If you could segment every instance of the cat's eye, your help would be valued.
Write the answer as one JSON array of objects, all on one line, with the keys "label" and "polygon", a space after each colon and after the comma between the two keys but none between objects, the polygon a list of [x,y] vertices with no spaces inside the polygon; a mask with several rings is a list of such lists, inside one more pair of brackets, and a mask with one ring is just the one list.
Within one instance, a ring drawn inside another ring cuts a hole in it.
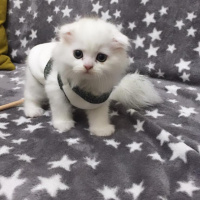
[{"label": "cat's eye", "polygon": [[74,50],[74,54],[73,52],[75,58],[77,59],[81,59],[83,56],[83,52],[80,50]]},{"label": "cat's eye", "polygon": [[97,61],[101,62],[105,62],[107,59],[107,55],[106,55],[102,53],[98,53],[97,57],[96,58]]}]

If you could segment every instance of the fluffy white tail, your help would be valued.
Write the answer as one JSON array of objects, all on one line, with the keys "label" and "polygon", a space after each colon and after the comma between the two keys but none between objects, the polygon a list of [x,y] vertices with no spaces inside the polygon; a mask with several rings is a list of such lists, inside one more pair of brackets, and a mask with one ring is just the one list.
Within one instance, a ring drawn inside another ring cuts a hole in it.
[{"label": "fluffy white tail", "polygon": [[130,108],[141,108],[152,105],[163,102],[162,101],[162,100],[158,93],[155,89],[153,85],[148,79],[147,77],[137,74],[139,73],[135,73],[133,74],[127,74],[115,88],[112,93],[110,98],[113,100],[118,101],[124,105]]}]

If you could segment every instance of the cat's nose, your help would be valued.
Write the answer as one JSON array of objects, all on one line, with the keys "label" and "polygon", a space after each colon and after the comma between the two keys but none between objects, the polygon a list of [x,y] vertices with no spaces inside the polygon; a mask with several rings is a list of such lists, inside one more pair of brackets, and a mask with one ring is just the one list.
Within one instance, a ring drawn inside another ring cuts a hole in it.
[{"label": "cat's nose", "polygon": [[84,65],[85,69],[88,71],[92,69],[94,67],[90,65]]}]

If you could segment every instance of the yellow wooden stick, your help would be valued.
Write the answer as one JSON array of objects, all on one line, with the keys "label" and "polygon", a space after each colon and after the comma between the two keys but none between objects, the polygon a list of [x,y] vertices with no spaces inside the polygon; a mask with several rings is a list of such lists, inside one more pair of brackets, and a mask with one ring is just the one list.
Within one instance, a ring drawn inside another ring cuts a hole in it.
[{"label": "yellow wooden stick", "polygon": [[0,106],[0,111],[10,108],[14,107],[23,103],[24,101],[24,99],[20,99],[20,100],[9,103],[4,105]]}]

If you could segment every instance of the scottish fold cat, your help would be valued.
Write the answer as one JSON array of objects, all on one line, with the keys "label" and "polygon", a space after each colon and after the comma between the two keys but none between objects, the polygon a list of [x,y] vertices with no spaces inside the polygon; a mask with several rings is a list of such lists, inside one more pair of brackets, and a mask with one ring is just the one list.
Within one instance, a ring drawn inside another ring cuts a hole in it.
[{"label": "scottish fold cat", "polygon": [[61,132],[67,131],[74,127],[74,122],[72,114],[72,105],[85,110],[89,121],[89,129],[92,134],[99,136],[108,136],[115,132],[115,127],[110,123],[109,116],[109,104],[110,100],[115,100],[120,102],[129,107],[138,108],[155,104],[161,102],[161,98],[147,78],[138,74],[129,74],[125,76],[125,72],[129,64],[129,60],[127,52],[130,45],[128,37],[123,34],[112,24],[97,18],[84,18],[73,23],[64,25],[60,29],[58,42],[47,43],[38,45],[31,49],[30,53],[27,59],[26,80],[24,96],[25,98],[24,109],[26,117],[36,117],[42,115],[44,111],[42,108],[42,102],[48,99],[52,115],[52,125]]}]

